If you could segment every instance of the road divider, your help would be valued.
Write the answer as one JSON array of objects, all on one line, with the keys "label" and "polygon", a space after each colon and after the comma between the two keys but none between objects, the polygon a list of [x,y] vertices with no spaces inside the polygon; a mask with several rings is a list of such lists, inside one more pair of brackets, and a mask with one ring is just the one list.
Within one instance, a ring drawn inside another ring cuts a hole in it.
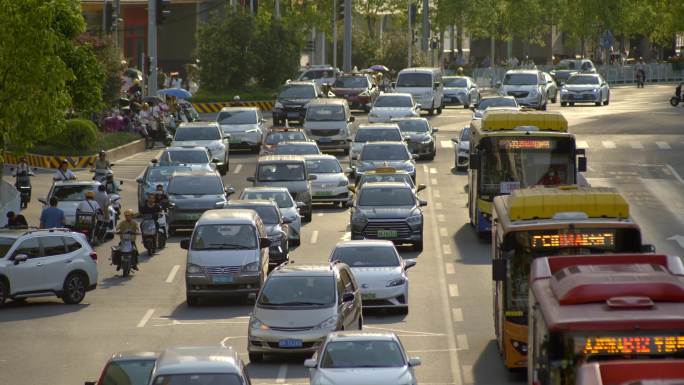
[{"label": "road divider", "polygon": [[[88,168],[90,164],[94,163],[98,156],[97,154],[90,155],[76,156],[63,155],[63,156],[32,154],[26,154],[27,161],[31,167],[55,169],[59,168],[60,162],[65,159],[73,169],[83,169]],[[106,151],[108,159],[112,162],[117,161],[135,154],[143,152],[145,148],[144,140],[138,140]],[[21,155],[16,154],[9,152],[4,152],[4,164],[17,164]]]},{"label": "road divider", "polygon": [[218,102],[196,103],[192,104],[199,113],[211,113],[218,112],[224,107],[256,107],[264,111],[268,111],[272,110],[274,102],[272,101],[241,101],[237,102],[232,101],[228,102]]}]

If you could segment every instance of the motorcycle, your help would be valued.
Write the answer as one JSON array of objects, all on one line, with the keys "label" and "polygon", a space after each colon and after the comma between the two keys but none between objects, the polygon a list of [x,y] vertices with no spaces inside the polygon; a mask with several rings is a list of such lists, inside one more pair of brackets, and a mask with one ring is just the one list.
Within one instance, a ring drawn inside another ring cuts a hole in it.
[{"label": "motorcycle", "polygon": [[142,235],[142,243],[148,254],[151,257],[154,253],[156,249],[158,241],[158,231],[156,222],[154,217],[150,216],[145,216],[140,226]]},{"label": "motorcycle", "polygon": [[[111,169],[107,168],[108,169],[91,169],[91,172],[95,173],[92,179],[93,180],[102,183],[106,182],[107,178],[111,176],[113,179],[113,172]],[[115,164],[111,164],[112,167]]]},{"label": "motorcycle", "polygon": [[[20,208],[27,208],[29,201],[30,203],[32,188],[30,177],[34,175],[31,171],[23,171],[15,174],[15,186],[20,194]],[[14,169],[11,170],[14,171]]]},{"label": "motorcycle", "polygon": [[133,234],[129,231],[128,231],[121,234],[121,239],[118,245],[111,247],[111,256],[112,264],[119,266],[122,270],[122,277],[129,277],[133,264],[133,261],[137,252],[137,251],[132,241]]},{"label": "motorcycle", "polygon": [[682,98],[682,86],[684,83],[680,83],[676,88],[675,90],[675,94],[670,100],[670,104],[674,107],[678,106],[678,104],[684,101]]},{"label": "motorcycle", "polygon": [[85,236],[87,240],[90,245],[94,245],[98,238],[97,234],[97,229],[98,223],[96,214],[91,212],[79,212],[77,211],[75,215],[74,230],[81,233]]},{"label": "motorcycle", "polygon": [[168,228],[167,230],[166,214],[163,210],[159,215],[157,221],[158,228],[157,241],[157,249],[161,249],[165,247],[167,238],[168,238],[167,234]]}]

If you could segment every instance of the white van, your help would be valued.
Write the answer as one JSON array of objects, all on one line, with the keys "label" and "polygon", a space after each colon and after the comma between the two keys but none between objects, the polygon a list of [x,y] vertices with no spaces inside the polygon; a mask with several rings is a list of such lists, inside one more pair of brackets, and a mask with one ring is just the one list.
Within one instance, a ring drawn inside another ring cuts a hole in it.
[{"label": "white van", "polygon": [[399,72],[395,83],[392,84],[395,92],[406,93],[410,93],[413,97],[416,103],[420,104],[422,110],[426,110],[431,115],[435,113],[441,114],[444,102],[443,97],[443,91],[442,74],[440,68],[408,68]]}]

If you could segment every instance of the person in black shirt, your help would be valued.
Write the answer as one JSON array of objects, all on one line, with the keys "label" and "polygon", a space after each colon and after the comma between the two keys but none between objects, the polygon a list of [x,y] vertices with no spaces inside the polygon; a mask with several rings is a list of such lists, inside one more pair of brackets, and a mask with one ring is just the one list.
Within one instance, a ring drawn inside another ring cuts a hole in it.
[{"label": "person in black shirt", "polygon": [[7,227],[13,229],[26,229],[28,228],[28,224],[24,216],[20,214],[16,214],[16,213],[12,211],[8,211],[7,216],[8,222]]},{"label": "person in black shirt", "polygon": [[156,217],[161,211],[161,207],[157,200],[156,194],[152,193],[148,195],[145,205],[141,209],[140,214],[145,216]]}]

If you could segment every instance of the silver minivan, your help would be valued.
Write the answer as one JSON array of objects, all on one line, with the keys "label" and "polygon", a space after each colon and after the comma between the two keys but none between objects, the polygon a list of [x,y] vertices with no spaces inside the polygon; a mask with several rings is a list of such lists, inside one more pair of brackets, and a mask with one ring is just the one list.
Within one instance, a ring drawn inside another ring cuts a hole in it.
[{"label": "silver minivan", "polygon": [[346,156],[349,152],[349,144],[351,140],[352,125],[355,119],[351,114],[347,101],[343,99],[316,99],[311,101],[308,105],[303,127],[307,135],[310,139],[315,140],[320,149],[343,150]]},{"label": "silver minivan", "polygon": [[442,75],[440,68],[406,68],[399,72],[396,82],[392,85],[395,91],[401,93],[410,93],[413,97],[416,103],[420,104],[422,110],[426,110],[431,115],[436,112],[441,114],[444,105]]},{"label": "silver minivan", "polygon": [[186,281],[186,298],[188,306],[197,305],[199,297],[212,296],[246,295],[258,293],[267,276],[269,258],[268,249],[270,244],[265,227],[257,213],[253,210],[225,209],[206,210],[197,222],[191,238],[182,240],[180,246],[187,250]]}]

